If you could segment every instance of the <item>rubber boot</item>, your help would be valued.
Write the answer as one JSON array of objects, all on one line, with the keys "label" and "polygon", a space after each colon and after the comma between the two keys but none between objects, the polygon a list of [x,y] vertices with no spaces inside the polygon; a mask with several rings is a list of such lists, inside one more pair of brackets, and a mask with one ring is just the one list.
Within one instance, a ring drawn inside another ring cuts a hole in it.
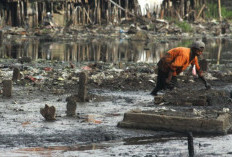
[{"label": "rubber boot", "polygon": [[157,93],[158,91],[155,87],[150,94],[153,96],[157,96]]}]

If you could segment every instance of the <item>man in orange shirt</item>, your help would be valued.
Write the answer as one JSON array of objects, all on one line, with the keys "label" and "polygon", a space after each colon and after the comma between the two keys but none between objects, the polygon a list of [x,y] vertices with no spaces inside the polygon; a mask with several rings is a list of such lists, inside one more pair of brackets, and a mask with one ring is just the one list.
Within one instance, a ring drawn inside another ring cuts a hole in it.
[{"label": "man in orange shirt", "polygon": [[204,83],[206,88],[209,90],[210,86],[205,79],[198,63],[198,58],[202,53],[205,47],[204,43],[200,41],[196,41],[192,44],[191,48],[181,47],[174,48],[168,51],[165,56],[161,58],[157,65],[158,65],[158,74],[156,86],[150,94],[154,96],[157,95],[157,92],[163,89],[173,89],[174,85],[177,81],[177,80],[176,76],[186,69],[190,64],[193,66],[195,65],[197,73],[199,77]]}]

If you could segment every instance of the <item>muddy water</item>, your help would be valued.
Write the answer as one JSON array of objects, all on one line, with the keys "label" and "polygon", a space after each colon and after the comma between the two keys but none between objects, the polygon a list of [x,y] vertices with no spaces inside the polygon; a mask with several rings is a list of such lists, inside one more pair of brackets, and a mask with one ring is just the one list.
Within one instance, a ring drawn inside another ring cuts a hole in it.
[{"label": "muddy water", "polygon": [[[11,156],[78,156],[83,157],[88,156],[92,157],[125,156],[123,157],[131,156],[135,157],[160,156],[165,157],[188,156],[188,147],[186,135],[168,132],[163,132],[139,130],[116,128],[117,122],[121,121],[123,117],[123,113],[132,109],[140,108],[144,110],[156,109],[157,110],[167,110],[172,108],[165,108],[161,106],[157,106],[153,104],[153,99],[145,92],[126,92],[94,91],[92,92],[99,93],[103,96],[111,96],[111,101],[107,101],[83,104],[78,103],[77,109],[78,117],[69,118],[65,116],[65,96],[60,96],[61,101],[57,101],[57,96],[50,96],[46,99],[48,96],[41,93],[36,93],[40,95],[37,99],[31,100],[35,93],[30,92],[26,98],[21,96],[23,96],[19,87],[15,94],[13,99],[4,99],[0,101],[1,122],[0,139],[0,156],[10,157]],[[231,146],[232,135],[223,136],[201,137],[197,136],[194,138],[195,156],[231,156],[232,144]],[[41,115],[38,114],[39,108],[44,106],[45,103],[53,105],[57,108],[57,120],[53,122],[46,122]],[[102,122],[100,123],[86,120],[86,115],[91,115],[93,119]]]},{"label": "muddy water", "polygon": [[[42,59],[63,61],[84,62],[82,61],[93,62],[111,62],[115,63],[120,62],[138,62],[155,63],[159,60],[163,53],[172,48],[177,46],[181,46],[190,47],[192,40],[181,40],[177,39],[173,40],[165,40],[158,43],[154,42],[132,41],[123,39],[113,40],[108,40],[92,39],[87,41],[69,42],[56,42],[40,40],[30,39],[25,39],[12,42],[7,42],[2,45],[0,51],[0,58],[19,58],[23,56],[30,56],[33,60]],[[231,49],[232,39],[209,39],[203,38],[203,40],[206,44],[206,48],[203,56],[202,57],[207,59],[210,63],[215,64],[218,69],[221,64],[225,65],[229,68],[232,67],[231,63],[232,57],[231,53]]]},{"label": "muddy water", "polygon": [[[133,92],[116,92],[101,90],[91,90],[92,93],[111,98],[101,102],[77,103],[77,117],[66,117],[65,113],[66,109],[66,103],[65,98],[69,95],[46,95],[42,92],[35,91],[29,87],[14,86],[13,99],[0,99],[0,156],[62,156],[101,157],[115,156],[152,157],[158,156],[167,157],[188,156],[188,147],[186,135],[169,132],[162,132],[143,130],[124,129],[116,127],[118,122],[123,119],[123,113],[136,108],[147,110],[155,109],[160,110],[168,110],[173,108],[154,105],[153,99],[148,92],[141,91]],[[1,48],[0,53],[1,58],[18,58],[24,56],[31,56],[34,60],[41,59],[80,62],[137,62],[156,63],[164,51],[176,46],[189,46],[191,40],[176,41],[163,41],[159,43],[131,42],[126,40],[108,41],[93,40],[74,43],[54,42],[46,42],[38,40],[19,40],[21,41],[4,44]],[[231,134],[225,136],[220,136],[204,137],[194,136],[194,144],[196,156],[223,156],[227,157],[232,156]],[[203,57],[211,63],[215,69],[232,69],[231,62],[232,58],[230,45],[232,44],[232,40],[225,40],[207,40],[207,46]],[[39,113],[39,109],[46,104],[53,105],[57,108],[57,120],[53,122],[46,122]],[[230,86],[224,88],[230,88]]]}]

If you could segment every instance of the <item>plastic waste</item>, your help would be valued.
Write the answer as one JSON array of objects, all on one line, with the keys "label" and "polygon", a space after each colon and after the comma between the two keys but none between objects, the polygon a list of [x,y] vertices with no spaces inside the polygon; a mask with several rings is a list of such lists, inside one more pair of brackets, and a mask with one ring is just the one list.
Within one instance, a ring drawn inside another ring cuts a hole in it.
[{"label": "plastic waste", "polygon": [[195,64],[192,69],[192,73],[195,77],[196,73],[196,69]]}]

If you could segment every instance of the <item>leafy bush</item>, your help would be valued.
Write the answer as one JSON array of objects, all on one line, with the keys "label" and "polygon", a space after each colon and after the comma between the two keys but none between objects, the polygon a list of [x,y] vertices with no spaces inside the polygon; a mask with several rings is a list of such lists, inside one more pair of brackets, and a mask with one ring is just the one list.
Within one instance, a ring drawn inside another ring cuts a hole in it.
[{"label": "leafy bush", "polygon": [[229,10],[224,7],[222,7],[221,10],[222,17],[228,19],[232,20],[232,11]]},{"label": "leafy bush", "polygon": [[188,22],[182,21],[184,22],[176,21],[176,25],[181,28],[183,32],[192,32],[193,30],[191,26]]}]

